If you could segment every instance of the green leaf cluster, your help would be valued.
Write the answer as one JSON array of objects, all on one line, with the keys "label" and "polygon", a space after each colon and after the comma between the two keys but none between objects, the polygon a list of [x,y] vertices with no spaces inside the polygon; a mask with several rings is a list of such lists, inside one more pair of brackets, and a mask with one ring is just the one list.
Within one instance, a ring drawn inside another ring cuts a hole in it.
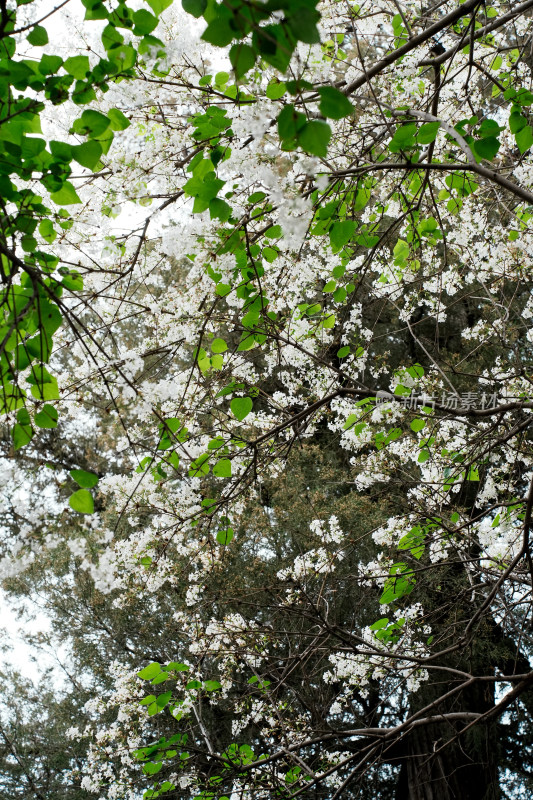
[{"label": "green leaf cluster", "polygon": [[[0,241],[0,263],[2,278],[0,293],[0,379],[2,383],[0,414],[15,410],[25,403],[27,394],[18,384],[18,373],[32,363],[31,393],[38,402],[58,400],[57,382],[42,365],[49,361],[53,345],[53,335],[64,319],[59,307],[63,290],[74,292],[83,290],[83,279],[76,269],[60,266],[61,281],[49,277],[59,263],[53,254],[40,250],[38,236],[51,245],[61,229],[68,230],[71,224],[68,211],[49,207],[35,191],[40,185],[56,206],[70,206],[82,202],[70,177],[74,162],[91,171],[99,170],[113,140],[114,132],[125,130],[131,123],[121,110],[114,108],[105,114],[87,107],[74,122],[71,132],[82,140],[77,143],[43,139],[40,116],[46,104],[59,105],[69,99],[79,106],[87,106],[95,100],[98,92],[107,92],[110,82],[135,77],[134,67],[143,54],[164,45],[152,35],[160,16],[171,0],[149,0],[152,13],[144,9],[132,11],[124,0],[107,4],[101,0],[82,0],[87,21],[105,22],[101,34],[104,56],[75,53],[66,57],[38,52],[38,48],[55,43],[52,19],[30,26],[23,47],[30,45],[36,50],[31,59],[20,55],[15,38],[8,34],[17,29],[17,9],[8,9],[3,17],[0,53],[0,193],[5,204]],[[37,427],[45,428],[57,425],[57,414],[48,405],[36,411],[34,422]],[[13,434],[17,449],[29,442],[34,431],[30,423],[17,422]],[[127,28],[140,40],[137,45],[126,43],[120,28]],[[12,283],[17,272],[22,274],[21,282]]]},{"label": "green leaf cluster", "polygon": [[306,115],[296,110],[294,104],[286,104],[277,119],[278,133],[284,150],[295,150],[298,146],[308,153],[320,157],[326,157],[328,146],[331,136],[331,128],[326,122],[319,120],[308,121]]},{"label": "green leaf cluster", "polygon": [[[242,0],[220,3],[210,3],[205,0],[182,0],[183,9],[197,18],[204,17],[207,26],[201,38],[211,44],[220,47],[231,45],[230,58],[236,77],[240,79],[255,66],[257,59],[261,59],[282,72],[286,70],[298,41],[314,45],[320,41],[317,25],[320,15],[316,8],[316,0],[291,0],[287,2],[272,0],[263,5]],[[272,23],[272,15],[283,10],[283,16],[279,21]]]}]

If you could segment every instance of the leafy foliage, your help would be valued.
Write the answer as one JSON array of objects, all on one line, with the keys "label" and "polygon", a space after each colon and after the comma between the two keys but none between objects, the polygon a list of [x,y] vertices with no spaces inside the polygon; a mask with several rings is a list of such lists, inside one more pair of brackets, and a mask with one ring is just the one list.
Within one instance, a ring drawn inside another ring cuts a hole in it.
[{"label": "leafy foliage", "polygon": [[[347,6],[311,0],[185,0],[182,6],[151,0],[143,7],[83,0],[85,43],[53,55],[55,33],[45,18],[25,24],[34,3],[7,12],[0,35],[0,148],[2,311],[0,357],[6,437],[4,579],[11,594],[46,596],[59,629],[68,629],[78,676],[92,674],[94,702],[83,709],[85,741],[83,789],[102,796],[223,798],[464,797],[529,796],[532,756],[524,746],[531,710],[532,453],[531,448],[531,212],[532,78],[527,44],[532,22],[524,5],[481,6],[473,0],[420,10],[413,3]],[[72,588],[75,613],[64,605],[65,586]],[[24,479],[10,472],[14,456]]]}]

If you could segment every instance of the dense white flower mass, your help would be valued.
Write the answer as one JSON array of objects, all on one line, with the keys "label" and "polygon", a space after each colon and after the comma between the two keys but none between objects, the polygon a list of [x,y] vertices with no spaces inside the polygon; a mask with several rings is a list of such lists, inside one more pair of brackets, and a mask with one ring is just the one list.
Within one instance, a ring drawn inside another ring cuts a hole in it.
[{"label": "dense white flower mass", "polygon": [[[467,725],[478,711],[457,691],[457,705],[437,698],[455,690],[450,680],[494,682],[511,669],[502,656],[500,667],[473,649],[477,632],[501,627],[501,641],[517,638],[530,615],[532,492],[533,452],[531,448],[533,309],[531,60],[523,56],[533,34],[533,18],[510,3],[443,2],[423,11],[413,2],[348,5],[325,0],[297,6],[303,39],[289,26],[290,3],[274,12],[266,34],[238,33],[231,6],[190,2],[165,6],[138,55],[133,80],[111,80],[94,102],[101,116],[119,108],[127,121],[94,169],[82,166],[70,178],[80,201],[55,242],[40,227],[35,234],[40,249],[61,259],[51,272],[60,282],[62,264],[76,265],[84,287],[64,293],[62,309],[70,321],[57,331],[49,364],[58,374],[56,403],[67,437],[98,435],[108,456],[95,484],[78,486],[97,500],[97,513],[58,536],[51,518],[87,510],[60,499],[71,465],[56,468],[39,503],[5,458],[0,463],[0,490],[17,534],[4,536],[0,573],[6,582],[31,573],[34,564],[58,554],[121,613],[142,599],[156,616],[161,597],[172,597],[174,638],[138,662],[110,664],[115,690],[85,707],[91,726],[69,728],[70,739],[90,741],[80,786],[103,800],[138,800],[141,779],[145,799],[176,790],[180,797],[210,798],[219,778],[223,798],[294,798],[318,785],[333,799],[342,796],[351,779],[371,775],[384,747],[431,718]],[[309,512],[296,544],[271,499],[271,485],[285,477],[295,514]],[[49,131],[78,147],[85,134],[68,133],[80,109],[71,101],[45,112]],[[343,470],[310,455],[303,491],[292,490],[292,460],[314,448],[337,459]],[[145,9],[138,3],[131,22],[120,28],[123,48],[135,42]],[[227,34],[203,33],[212,7],[227,9]],[[92,68],[104,54],[98,35],[84,39]],[[362,505],[357,519],[345,509],[354,495]],[[24,425],[39,425],[40,398]],[[33,367],[22,364],[19,380],[31,383]],[[90,468],[90,445],[75,460]],[[264,516],[278,539],[264,535]],[[35,464],[40,481],[49,466]]]}]

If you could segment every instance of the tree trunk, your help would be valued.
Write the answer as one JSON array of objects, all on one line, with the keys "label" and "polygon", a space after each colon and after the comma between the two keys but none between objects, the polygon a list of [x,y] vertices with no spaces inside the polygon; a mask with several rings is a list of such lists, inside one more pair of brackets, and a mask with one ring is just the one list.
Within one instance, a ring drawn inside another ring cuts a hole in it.
[{"label": "tree trunk", "polygon": [[[431,725],[417,727],[406,737],[396,791],[395,800],[499,800],[500,796],[498,765],[499,761],[496,723],[474,725],[461,735],[461,731],[468,723],[437,722]],[[492,684],[485,683],[474,686],[438,707],[442,713],[464,711],[484,713],[494,705],[494,689]],[[429,683],[421,688],[412,705],[413,712],[422,708],[442,693],[443,684]]]},{"label": "tree trunk", "polygon": [[[417,729],[410,735],[406,755],[403,760],[396,792],[396,800],[499,800],[500,794],[496,757],[491,759],[486,729],[478,731],[477,748],[465,748],[464,737],[459,741],[438,752],[443,743],[442,730],[441,726],[436,725]],[[480,756],[479,745],[486,745],[485,752]]]}]

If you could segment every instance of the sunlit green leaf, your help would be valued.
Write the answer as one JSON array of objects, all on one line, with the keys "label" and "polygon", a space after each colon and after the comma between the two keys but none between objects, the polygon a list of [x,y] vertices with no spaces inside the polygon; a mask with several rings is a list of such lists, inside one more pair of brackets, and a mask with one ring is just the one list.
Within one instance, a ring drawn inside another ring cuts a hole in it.
[{"label": "sunlit green leaf", "polygon": [[98,475],[91,472],[86,471],[82,469],[74,469],[70,471],[71,478],[72,477],[80,487],[87,489],[92,488],[98,483],[99,479]]},{"label": "sunlit green leaf", "polygon": [[75,511],[85,514],[92,514],[94,511],[94,501],[90,492],[84,489],[80,489],[71,495],[69,502],[70,507]]},{"label": "sunlit green leaf", "polygon": [[250,397],[236,397],[238,398],[233,398],[230,404],[231,411],[236,418],[241,421],[252,411],[253,403]]}]

